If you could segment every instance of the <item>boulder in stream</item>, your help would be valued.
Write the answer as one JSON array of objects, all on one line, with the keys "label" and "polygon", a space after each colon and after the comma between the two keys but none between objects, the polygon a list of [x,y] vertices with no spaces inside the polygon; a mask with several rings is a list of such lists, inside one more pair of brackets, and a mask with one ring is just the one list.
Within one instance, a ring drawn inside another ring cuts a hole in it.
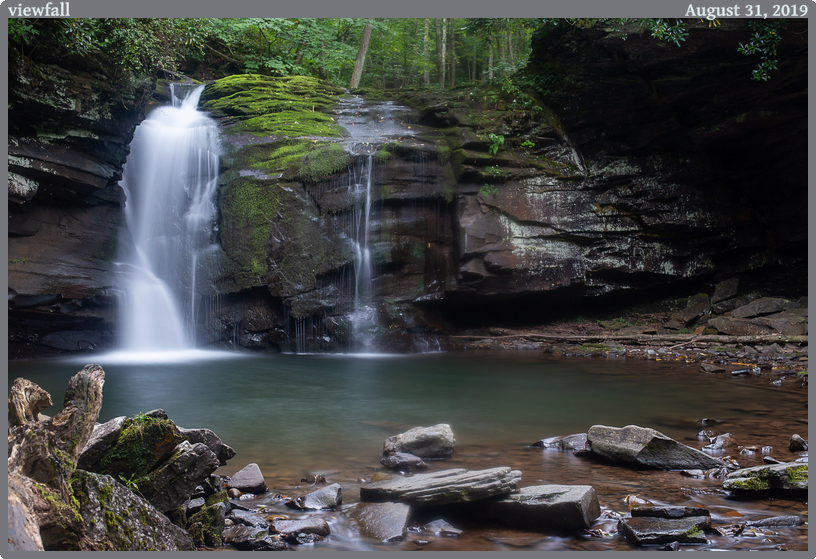
[{"label": "boulder in stream", "polygon": [[447,459],[452,456],[455,444],[455,439],[449,424],[439,424],[431,427],[416,427],[401,434],[390,437],[385,440],[383,447],[383,456],[387,456],[402,453],[412,454],[422,459]]},{"label": "boulder in stream", "polygon": [[678,442],[653,429],[630,425],[622,428],[594,425],[587,431],[587,439],[593,453],[613,463],[620,463],[638,467],[642,467],[671,470],[678,469],[708,469],[726,466],[722,461]]},{"label": "boulder in stream", "polygon": [[541,532],[559,532],[578,529],[587,529],[601,514],[598,498],[593,487],[582,485],[542,485],[521,488],[517,493],[509,494],[498,500],[492,499],[478,504],[478,510],[474,505],[474,513],[483,518],[495,519],[510,526]]},{"label": "boulder in stream", "polygon": [[691,516],[678,518],[640,517],[623,518],[619,522],[618,527],[620,532],[632,543],[638,545],[650,545],[677,542],[681,544],[703,544],[708,542],[704,531],[711,529],[711,516]]},{"label": "boulder in stream", "polygon": [[741,469],[728,474],[723,484],[724,489],[749,492],[772,490],[783,490],[804,491],[808,489],[808,464],[792,462],[778,464],[764,465]]},{"label": "boulder in stream", "polygon": [[485,470],[473,471],[462,469],[452,469],[426,474],[415,474],[410,477],[398,477],[363,485],[360,490],[361,500],[367,502],[382,502],[393,501],[419,505],[438,505],[468,502],[511,493],[515,490],[522,474],[505,466]]},{"label": "boulder in stream", "polygon": [[334,483],[309,493],[286,502],[286,507],[303,510],[333,510],[342,504],[342,492],[340,484]]},{"label": "boulder in stream", "polygon": [[234,488],[242,492],[255,494],[264,493],[268,490],[264,477],[259,467],[256,463],[250,463],[242,469],[235,473],[227,483],[227,488],[230,489]]},{"label": "boulder in stream", "polygon": [[550,437],[536,442],[529,446],[535,447],[555,449],[566,450],[581,450],[586,447],[587,439],[586,433],[579,433],[570,435]]},{"label": "boulder in stream", "polygon": [[393,470],[408,472],[419,469],[425,469],[429,466],[420,458],[412,454],[399,452],[394,454],[383,457],[380,462],[384,466]]},{"label": "boulder in stream", "polygon": [[807,441],[798,434],[795,434],[791,436],[789,443],[789,450],[792,452],[799,452],[808,450],[808,445]]},{"label": "boulder in stream", "polygon": [[387,542],[400,541],[405,537],[410,513],[410,506],[403,503],[362,503],[357,503],[348,513],[351,520],[357,523],[361,536]]}]

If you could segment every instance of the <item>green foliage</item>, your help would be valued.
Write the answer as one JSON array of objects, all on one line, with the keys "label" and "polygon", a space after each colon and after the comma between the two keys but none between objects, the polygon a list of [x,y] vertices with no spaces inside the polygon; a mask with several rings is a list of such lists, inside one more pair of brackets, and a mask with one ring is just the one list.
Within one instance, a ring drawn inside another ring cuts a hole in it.
[{"label": "green foliage", "polygon": [[535,147],[535,143],[529,140],[525,140],[525,141],[521,143],[521,147],[529,149]]},{"label": "green foliage", "polygon": [[505,142],[505,138],[503,135],[490,133],[488,136],[491,142],[488,151],[491,155],[496,155]]},{"label": "green foliage", "polygon": [[485,184],[479,189],[478,193],[484,197],[495,197],[498,193],[498,188],[491,184]]},{"label": "green foliage", "polygon": [[752,79],[759,81],[766,81],[770,79],[769,71],[777,70],[777,48],[781,40],[779,29],[785,25],[786,20],[773,20],[748,21],[753,33],[749,42],[745,44],[739,43],[738,52],[747,55],[760,54],[760,61],[752,74]]},{"label": "green foliage", "polygon": [[664,18],[652,19],[649,28],[653,37],[659,40],[663,40],[667,42],[671,42],[680,47],[681,41],[685,41],[688,35],[685,24],[682,19],[675,19],[673,23],[668,19]]}]

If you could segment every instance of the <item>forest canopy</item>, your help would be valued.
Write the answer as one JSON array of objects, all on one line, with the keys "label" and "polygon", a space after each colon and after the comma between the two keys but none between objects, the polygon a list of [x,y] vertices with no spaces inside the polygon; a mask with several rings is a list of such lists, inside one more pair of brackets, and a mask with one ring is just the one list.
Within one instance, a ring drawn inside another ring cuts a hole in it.
[{"label": "forest canopy", "polygon": [[[721,22],[692,19],[610,19],[472,18],[309,18],[47,19],[9,18],[9,50],[31,58],[44,51],[55,51],[64,57],[101,57],[113,63],[118,76],[161,72],[194,74],[205,80],[238,73],[257,73],[276,76],[303,75],[326,79],[340,86],[387,88],[422,87],[447,88],[505,78],[515,74],[527,65],[532,34],[563,25],[580,29],[600,26],[624,40],[632,33],[650,33],[653,38],[681,46],[687,36],[687,26],[692,23],[716,28]],[[775,57],[785,20],[753,21],[751,41],[733,47],[758,60],[753,79],[768,80],[776,67]]]}]

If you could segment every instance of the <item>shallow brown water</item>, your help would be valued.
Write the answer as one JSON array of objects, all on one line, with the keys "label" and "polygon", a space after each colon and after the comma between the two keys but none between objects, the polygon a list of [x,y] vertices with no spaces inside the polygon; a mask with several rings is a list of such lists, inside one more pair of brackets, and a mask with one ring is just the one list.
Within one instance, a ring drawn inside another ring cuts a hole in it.
[{"label": "shallow brown water", "polygon": [[[313,513],[330,519],[333,536],[304,550],[632,550],[632,546],[616,532],[616,513],[627,513],[626,495],[638,495],[657,504],[708,507],[715,525],[794,513],[807,518],[807,502],[778,499],[740,500],[722,489],[722,480],[687,478],[677,472],[637,471],[577,457],[568,452],[528,447],[540,438],[586,431],[593,424],[620,426],[631,424],[652,427],[697,449],[705,444],[696,439],[702,417],[719,419],[715,430],[732,433],[740,445],[773,446],[773,457],[785,461],[799,457],[786,449],[792,433],[807,434],[807,390],[790,378],[782,388],[770,385],[770,376],[733,378],[699,373],[699,366],[627,359],[560,359],[534,352],[384,356],[255,356],[160,365],[119,363],[96,357],[107,373],[101,421],[161,407],[182,427],[209,427],[239,454],[218,472],[228,476],[252,461],[260,464],[271,493],[242,504],[296,517],[275,494],[295,497],[314,488],[299,485],[300,478],[315,472],[343,486],[344,509],[358,500],[361,481],[386,470],[378,463],[384,438],[414,426],[449,422],[458,440],[453,460],[431,463],[431,470],[461,467],[474,470],[507,465],[522,472],[521,486],[545,484],[585,484],[594,486],[604,513],[592,528],[608,533],[601,537],[584,534],[552,536],[459,520],[453,525],[465,531],[459,539],[424,537],[429,543],[420,546],[414,533],[405,542],[386,544],[361,540],[340,511]],[[709,533],[709,543],[693,549],[770,550],[807,550],[807,525],[769,530],[767,534],[724,537]],[[11,362],[9,380],[22,375],[40,384],[61,402],[67,380],[79,367],[77,363],[51,360]],[[743,468],[762,463],[762,454],[734,455]]]}]

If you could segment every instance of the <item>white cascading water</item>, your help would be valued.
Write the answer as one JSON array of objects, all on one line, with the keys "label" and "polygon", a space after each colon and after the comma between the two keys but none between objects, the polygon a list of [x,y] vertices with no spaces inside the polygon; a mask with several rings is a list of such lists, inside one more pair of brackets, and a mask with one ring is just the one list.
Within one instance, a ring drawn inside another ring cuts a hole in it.
[{"label": "white cascading water", "polygon": [[176,351],[194,347],[197,305],[196,280],[199,254],[214,243],[216,212],[214,201],[219,165],[218,133],[215,122],[196,109],[203,87],[171,84],[172,105],[155,109],[136,130],[121,184],[127,195],[125,215],[136,248],[123,266],[122,337],[121,349],[132,352]]}]

